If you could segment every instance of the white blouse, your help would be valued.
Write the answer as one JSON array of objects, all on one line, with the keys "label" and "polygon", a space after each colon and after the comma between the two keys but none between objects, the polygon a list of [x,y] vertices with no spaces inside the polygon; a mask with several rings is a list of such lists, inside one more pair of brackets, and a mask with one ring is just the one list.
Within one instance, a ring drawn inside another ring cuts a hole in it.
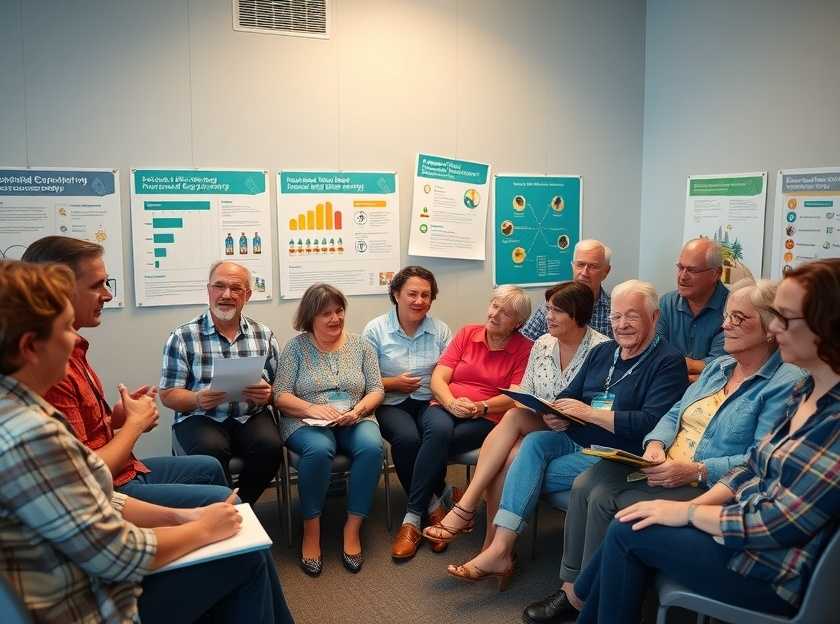
[{"label": "white blouse", "polygon": [[524,376],[520,385],[523,390],[545,400],[552,401],[565,389],[578,373],[590,350],[597,345],[610,339],[588,326],[586,331],[576,351],[574,356],[565,369],[561,369],[560,362],[559,345],[557,339],[549,334],[545,334],[536,341],[532,349]]}]

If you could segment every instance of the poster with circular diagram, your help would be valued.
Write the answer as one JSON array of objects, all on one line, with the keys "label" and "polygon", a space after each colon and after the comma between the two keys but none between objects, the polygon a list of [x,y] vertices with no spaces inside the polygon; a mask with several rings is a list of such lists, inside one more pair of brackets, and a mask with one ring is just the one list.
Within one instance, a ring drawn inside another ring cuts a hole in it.
[{"label": "poster with circular diagram", "polygon": [[494,177],[494,216],[493,221],[494,285],[514,284],[525,286],[551,285],[572,278],[571,263],[574,247],[581,237],[582,209],[582,176],[520,174],[499,174]]}]

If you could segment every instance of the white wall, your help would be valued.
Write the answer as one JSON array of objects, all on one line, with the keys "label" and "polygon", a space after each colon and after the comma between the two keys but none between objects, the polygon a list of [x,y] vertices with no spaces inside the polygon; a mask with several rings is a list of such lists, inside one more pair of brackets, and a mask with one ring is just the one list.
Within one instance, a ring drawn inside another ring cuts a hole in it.
[{"label": "white wall", "polygon": [[[128,173],[131,166],[195,166],[346,169],[396,169],[400,175],[403,249],[407,246],[412,167],[417,150],[491,162],[497,171],[583,174],[585,199],[584,235],[607,240],[615,252],[611,284],[636,275],[639,255],[645,7],[644,0],[527,0],[336,0],[335,36],[328,41],[233,32],[230,0],[0,0],[0,165],[112,167],[121,168],[125,242],[130,240]],[[171,328],[202,311],[198,306],[137,310],[129,287],[127,310],[106,311],[103,327],[85,333],[92,338],[91,358],[113,399],[118,380],[133,386],[157,380],[162,346]],[[432,268],[443,289],[434,312],[455,327],[482,319],[492,279],[490,263],[403,258]],[[247,313],[272,325],[281,337],[289,337],[294,303],[276,301],[251,305]],[[386,296],[353,297],[349,311],[349,328],[355,331],[388,306]],[[170,414],[159,427],[140,441],[140,455],[168,453]],[[132,264],[128,252],[124,274],[131,276]]]},{"label": "white wall", "polygon": [[680,249],[684,216],[686,176],[693,174],[768,171],[767,219],[765,233],[764,275],[769,275],[769,249],[777,172],[782,168],[840,165],[840,4],[835,0],[703,0],[649,0],[647,5],[640,276],[655,282],[662,291],[674,288],[673,265]]}]

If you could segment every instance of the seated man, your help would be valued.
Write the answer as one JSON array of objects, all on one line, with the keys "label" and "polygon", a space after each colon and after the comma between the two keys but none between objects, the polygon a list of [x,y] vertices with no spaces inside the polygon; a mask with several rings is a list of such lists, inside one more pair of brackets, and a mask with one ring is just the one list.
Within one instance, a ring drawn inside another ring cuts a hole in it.
[{"label": "seated man", "polygon": [[722,250],[718,243],[709,239],[701,238],[688,241],[683,248],[676,265],[677,277],[677,290],[665,293],[660,302],[660,314],[657,326],[657,333],[673,345],[686,359],[690,382],[696,381],[706,364],[718,357],[724,355],[722,321],[728,290],[720,280],[722,272]]},{"label": "seated man", "polygon": [[[609,319],[610,311],[610,295],[602,288],[602,284],[610,272],[612,252],[610,248],[600,241],[594,239],[580,240],[575,246],[572,264],[573,280],[591,287],[595,301],[591,319],[589,325],[600,334],[613,338],[612,329]],[[541,305],[531,316],[519,332],[534,342],[548,332],[546,305]]]},{"label": "seated man", "polygon": [[[185,452],[209,454],[217,458],[226,470],[231,457],[235,455],[243,459],[244,466],[239,478],[239,495],[243,502],[255,503],[274,476],[281,461],[282,443],[270,409],[273,399],[272,386],[277,375],[280,350],[277,340],[269,327],[241,314],[252,293],[250,271],[242,265],[226,261],[214,264],[211,268],[208,285],[209,309],[198,317],[172,331],[164,349],[160,386],[162,403],[175,411],[174,432]],[[214,359],[247,357],[260,356],[266,358],[261,381],[244,389],[242,402],[229,402],[225,393],[211,389]]]},{"label": "seated man", "polygon": [[[130,394],[120,385],[121,400],[112,408],[108,405],[100,379],[87,360],[89,341],[80,336],[69,359],[68,374],[46,392],[45,399],[66,416],[76,437],[103,459],[111,472],[116,490],[138,499],[165,506],[185,508],[202,506],[225,500],[230,493],[222,466],[213,457],[199,456],[188,458],[163,457],[149,458],[142,462],[134,456],[133,449],[140,436],[157,425],[156,389],[144,386]],[[75,272],[75,288],[72,302],[75,312],[74,329],[96,327],[101,324],[103,304],[113,299],[107,285],[108,276],[103,258],[104,248],[97,244],[64,236],[48,236],[32,243],[23,254],[23,261],[65,264]]]},{"label": "seated man", "polygon": [[[678,352],[655,333],[658,297],[652,284],[632,279],[619,285],[613,291],[611,321],[616,340],[602,343],[592,349],[577,376],[553,401],[553,406],[574,420],[546,414],[542,417],[551,431],[536,431],[526,435],[506,477],[497,514],[494,519],[495,535],[488,548],[466,564],[447,568],[450,574],[467,580],[500,577],[502,583],[511,575],[513,550],[516,538],[524,530],[525,520],[534,510],[541,492],[551,493],[570,489],[575,478],[598,459],[584,454],[582,449],[593,444],[620,448],[633,453],[642,453],[642,439],[682,395],[688,385],[685,362]],[[460,513],[451,514],[442,525],[426,529],[424,536],[433,541],[447,541],[470,526],[475,510],[454,506]]]}]

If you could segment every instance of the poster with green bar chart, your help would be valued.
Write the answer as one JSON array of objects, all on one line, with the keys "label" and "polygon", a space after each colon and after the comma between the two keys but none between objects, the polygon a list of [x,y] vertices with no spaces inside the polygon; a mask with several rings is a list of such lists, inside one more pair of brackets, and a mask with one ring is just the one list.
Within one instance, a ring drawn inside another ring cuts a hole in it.
[{"label": "poster with green bar chart", "polygon": [[219,260],[230,260],[248,268],[252,275],[252,300],[270,300],[272,296],[272,254],[267,170],[131,169],[131,205],[135,292],[137,306],[142,307],[207,303],[207,285],[209,267]]},{"label": "poster with green bar chart", "polygon": [[282,298],[299,298],[313,282],[329,282],[349,295],[387,293],[391,278],[400,267],[400,240],[397,174],[391,172],[279,171],[277,180],[278,234],[280,273],[280,293]]}]

